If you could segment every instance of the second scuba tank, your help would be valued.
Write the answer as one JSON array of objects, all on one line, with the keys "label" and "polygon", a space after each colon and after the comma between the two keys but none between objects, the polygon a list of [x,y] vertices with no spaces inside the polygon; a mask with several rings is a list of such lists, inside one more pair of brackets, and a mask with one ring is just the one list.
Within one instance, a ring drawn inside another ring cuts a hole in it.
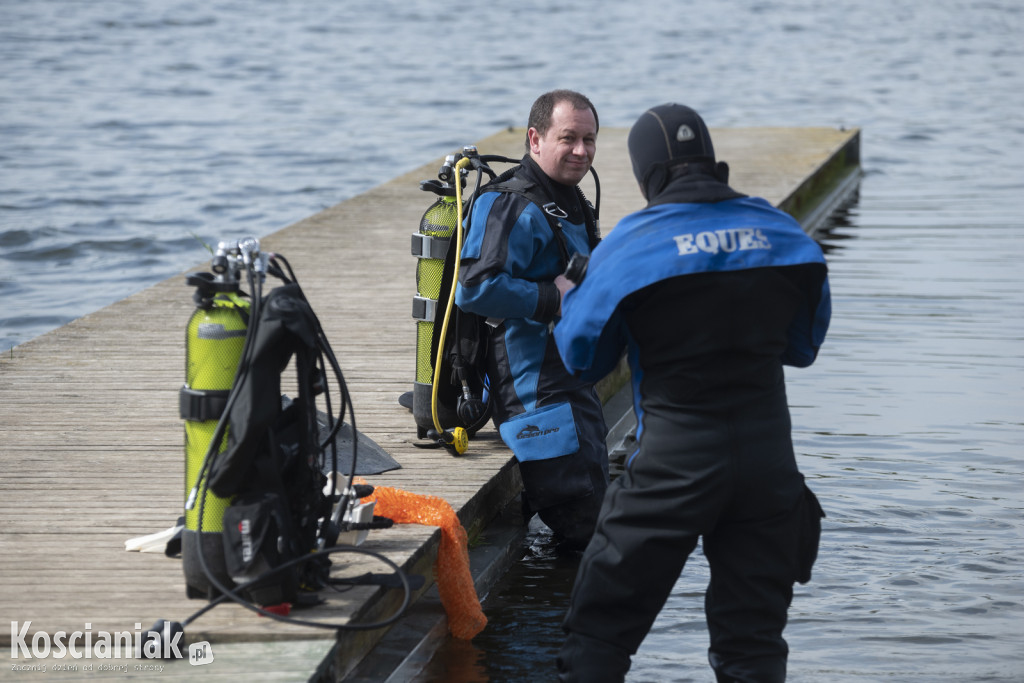
[{"label": "second scuba tank", "polygon": [[[431,409],[431,399],[434,368],[434,360],[432,342],[434,335],[434,323],[439,305],[443,306],[444,302],[439,303],[443,276],[445,258],[458,220],[458,210],[454,188],[449,182],[423,181],[420,188],[437,194],[438,198],[426,211],[420,221],[419,232],[412,234],[412,254],[417,257],[416,279],[417,293],[413,300],[413,317],[416,321],[416,368],[413,395],[413,412],[419,438],[424,438],[429,430],[434,427]],[[446,427],[452,425],[456,418],[452,411],[440,408],[439,418]]]},{"label": "second scuba tank", "polygon": [[[197,273],[189,276],[187,282],[196,287],[195,299],[198,306],[188,321],[186,336],[186,379],[180,393],[180,413],[185,422],[185,497],[187,501],[200,473],[234,382],[244,346],[247,330],[249,302],[240,297],[237,268],[232,265],[227,244],[221,243],[215,256],[213,268],[219,274]],[[224,563],[222,518],[231,501],[217,496],[207,489],[205,476],[198,490],[203,499],[186,508],[181,550],[188,597],[210,599],[217,593],[209,581],[198,556],[202,552],[208,569],[231,585]],[[217,452],[223,452],[227,445],[228,434],[225,428]]]},{"label": "second scuba tank", "polygon": [[[417,274],[418,295],[414,299],[413,316],[417,321],[417,374],[413,394],[412,409],[420,438],[427,438],[459,455],[466,453],[469,439],[490,420],[492,409],[486,372],[486,358],[489,334],[485,320],[480,316],[461,310],[453,301],[461,260],[459,253],[464,232],[460,222],[463,206],[464,167],[473,164],[477,170],[477,191],[484,173],[494,176],[473,147],[466,147],[459,156],[449,155],[438,173],[438,180],[421,181],[421,189],[432,192],[440,197],[427,209],[422,219],[419,232],[413,235],[413,254],[418,257]],[[471,209],[473,196],[466,203]]]}]

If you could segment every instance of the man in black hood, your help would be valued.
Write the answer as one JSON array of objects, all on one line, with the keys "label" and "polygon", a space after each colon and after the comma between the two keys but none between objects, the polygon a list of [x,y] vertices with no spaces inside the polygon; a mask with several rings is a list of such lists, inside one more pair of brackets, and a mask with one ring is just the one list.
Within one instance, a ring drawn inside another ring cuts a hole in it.
[{"label": "man in black hood", "polygon": [[708,127],[694,110],[670,103],[645,111],[629,133],[629,148],[635,175],[649,206],[623,219],[592,253],[585,279],[563,296],[563,317],[555,329],[556,344],[567,369],[582,380],[603,376],[627,350],[631,370],[639,449],[627,459],[624,473],[609,487],[592,541],[584,553],[564,626],[568,637],[558,657],[560,681],[621,681],[700,538],[712,574],[704,602],[710,636],[709,659],[718,681],[784,681],[788,648],[782,636],[795,581],[808,582],[817,549],[822,510],[796,467],[782,365],[805,367],[814,361],[831,317],[827,270],[821,249],[789,215],[729,187],[727,165],[716,160]]},{"label": "man in black hood", "polygon": [[683,105],[669,104],[653,108],[645,112],[634,125],[628,137],[628,146],[634,173],[644,197],[649,200],[649,206],[664,203],[714,202],[745,196],[728,187],[728,164],[716,161],[710,132],[697,112]]}]

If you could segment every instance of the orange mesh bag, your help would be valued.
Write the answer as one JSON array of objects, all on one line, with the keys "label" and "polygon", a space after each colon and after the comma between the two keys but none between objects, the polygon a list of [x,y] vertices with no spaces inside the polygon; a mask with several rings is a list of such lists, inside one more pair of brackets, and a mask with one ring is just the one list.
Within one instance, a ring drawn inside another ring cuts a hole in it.
[{"label": "orange mesh bag", "polygon": [[375,514],[386,517],[397,523],[411,523],[440,527],[441,539],[435,566],[435,576],[442,604],[447,614],[451,634],[456,638],[470,640],[486,626],[487,620],[481,608],[469,567],[468,537],[449,503],[443,499],[435,496],[415,494],[389,487],[374,487],[374,493],[365,500],[376,500]]}]

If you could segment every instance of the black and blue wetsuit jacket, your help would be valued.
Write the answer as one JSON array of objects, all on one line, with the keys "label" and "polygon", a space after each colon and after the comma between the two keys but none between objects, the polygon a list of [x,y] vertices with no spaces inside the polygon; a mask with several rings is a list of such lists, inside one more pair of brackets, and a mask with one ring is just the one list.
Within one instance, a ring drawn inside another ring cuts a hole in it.
[{"label": "black and blue wetsuit jacket", "polygon": [[[553,279],[565,270],[566,258],[577,252],[590,253],[590,239],[575,188],[555,184],[527,157],[517,175],[537,184],[567,215],[560,219],[566,255],[542,208],[525,196],[512,192],[484,191],[475,199],[462,252],[462,263],[456,293],[456,304],[462,309],[489,319],[503,336],[504,356],[496,370],[502,377],[491,383],[497,389],[495,418],[504,439],[520,459],[545,458],[575,451],[574,444],[538,446],[549,439],[529,439],[538,444],[535,455],[518,448],[526,441],[500,427],[508,418],[527,413],[534,414],[547,405],[550,420],[563,423],[572,419],[566,401],[585,384],[567,373],[559,360],[551,334],[551,324],[556,320],[561,298]],[[530,426],[555,434],[543,421],[527,420]],[[556,433],[568,436],[573,430],[562,430]]]},{"label": "black and blue wetsuit jacket", "polygon": [[[661,281],[687,275],[765,268],[811,265],[815,276],[806,280],[805,307],[796,314],[787,332],[787,345],[781,357],[782,363],[802,368],[812,364],[824,339],[831,316],[831,301],[825,261],[821,248],[803,230],[797,221],[761,198],[741,197],[707,203],[658,203],[624,218],[593,252],[585,281],[565,294],[562,318],[554,332],[559,352],[568,370],[581,378],[596,381],[614,369],[631,340],[619,305],[630,295]],[[628,354],[635,396],[639,395],[642,372],[632,348]]]}]

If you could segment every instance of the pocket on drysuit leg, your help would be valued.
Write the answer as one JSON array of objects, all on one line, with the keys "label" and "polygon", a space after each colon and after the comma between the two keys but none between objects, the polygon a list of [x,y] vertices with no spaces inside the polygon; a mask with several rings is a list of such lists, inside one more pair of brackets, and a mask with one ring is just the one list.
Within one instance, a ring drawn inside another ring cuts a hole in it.
[{"label": "pocket on drysuit leg", "polygon": [[498,429],[503,440],[513,452],[518,461],[528,503],[534,511],[593,494],[594,488],[589,468],[577,455],[580,445],[572,408],[568,401],[520,414],[503,423]]},{"label": "pocket on drysuit leg", "polygon": [[815,494],[804,483],[802,498],[800,505],[800,521],[797,566],[798,573],[796,579],[801,584],[807,583],[811,577],[811,571],[816,560],[819,547],[821,531],[821,519],[826,516]]}]

